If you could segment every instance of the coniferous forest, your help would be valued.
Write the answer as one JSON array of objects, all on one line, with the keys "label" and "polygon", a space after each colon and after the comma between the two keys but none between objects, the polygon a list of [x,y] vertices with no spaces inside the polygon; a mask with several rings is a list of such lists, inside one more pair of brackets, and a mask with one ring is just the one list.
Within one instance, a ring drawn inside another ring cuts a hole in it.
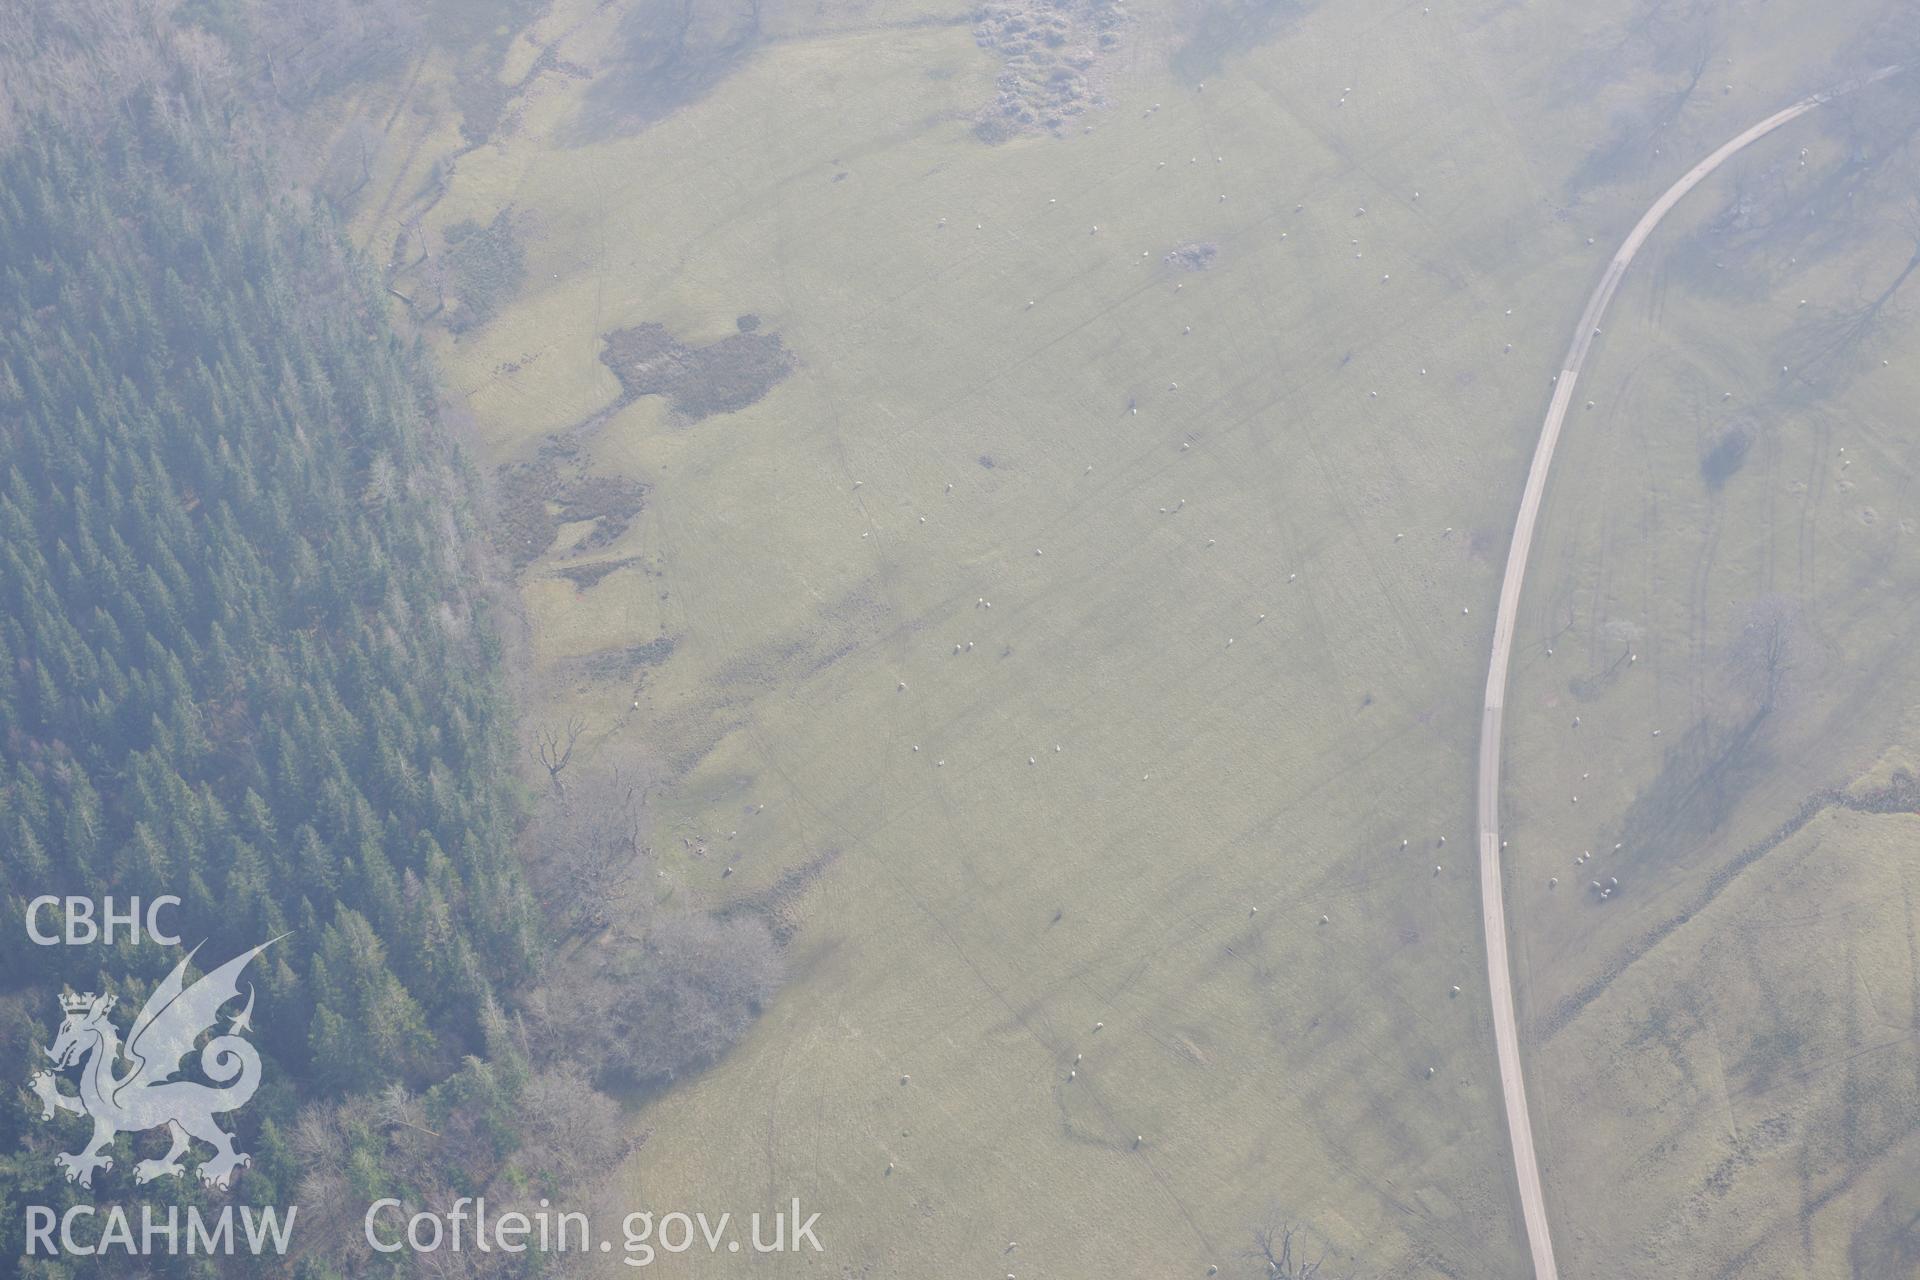
[{"label": "coniferous forest", "polygon": [[[272,189],[263,168],[232,160],[194,95],[137,96],[82,132],[53,117],[31,121],[0,159],[0,803],[0,853],[9,918],[21,920],[31,897],[181,898],[167,926],[213,961],[280,937],[255,968],[269,1092],[297,1079],[315,1094],[433,1086],[484,1044],[481,1023],[496,986],[525,978],[536,947],[534,913],[516,867],[505,791],[506,715],[457,464],[434,432],[423,373],[382,324],[354,258],[324,214]],[[49,992],[114,988],[134,1003],[175,958],[150,947],[38,947],[18,928],[0,932],[0,956],[48,1005],[8,1004],[11,1040],[58,1019]],[[24,1099],[6,1109],[6,1148],[27,1149],[8,1177],[30,1182],[49,1170]],[[269,1132],[251,1176],[289,1177]],[[58,912],[41,912],[41,929],[59,931]]]},{"label": "coniferous forest", "polygon": [[[538,1255],[378,1255],[367,1248],[362,1217],[382,1197],[412,1210],[485,1194],[498,1206],[585,1193],[638,1139],[615,1094],[641,1094],[711,1063],[740,1036],[780,981],[778,943],[759,914],[713,915],[632,890],[652,878],[643,787],[584,765],[532,787],[530,733],[507,689],[503,575],[481,490],[444,425],[430,359],[394,328],[377,279],[324,198],[287,177],[287,60],[261,50],[366,47],[351,21],[315,45],[283,5],[232,11],[153,0],[71,0],[0,12],[0,899],[0,1071],[17,1086],[0,1090],[0,1252],[28,1276],[127,1275],[127,1256],[25,1257],[22,1207],[298,1205],[293,1248],[271,1257],[163,1253],[136,1259],[146,1275],[522,1275],[542,1270]],[[220,1023],[244,1031],[262,1059],[257,1095],[228,1120],[247,1161],[226,1188],[138,1173],[166,1152],[166,1128],[117,1133],[87,1186],[63,1177],[59,1160],[86,1132],[25,1085],[44,1072],[75,993],[112,994],[123,1029],[191,949],[188,981],[269,941]],[[178,947],[100,926],[163,897],[179,899],[156,918]],[[41,945],[66,931],[66,901],[84,945]]]},{"label": "coniferous forest", "polygon": [[[217,956],[280,936],[265,1002],[276,1051],[343,1089],[431,1068],[430,1036],[467,1037],[491,979],[522,976],[534,941],[501,801],[502,710],[482,606],[472,593],[464,518],[450,459],[424,428],[423,388],[396,342],[369,321],[363,287],[334,233],[210,152],[190,124],[127,120],[100,147],[44,130],[0,161],[0,240],[8,245],[0,381],[4,497],[0,495],[0,731],[7,741],[4,858],[9,896],[179,894],[185,934]],[[9,965],[47,963],[22,932],[0,940]]]},{"label": "coniferous forest", "polygon": [[[412,1275],[421,1261],[368,1252],[361,1216],[381,1196],[419,1207],[477,1193],[529,1202],[615,1168],[631,1139],[610,1089],[654,1086],[709,1062],[737,1038],[777,982],[779,963],[766,925],[623,900],[648,858],[636,788],[582,776],[543,795],[518,780],[526,745],[504,685],[495,571],[470,475],[440,422],[430,365],[391,328],[376,280],[321,201],[279,177],[256,105],[216,39],[163,6],[94,0],[0,30],[7,89],[0,97],[0,888],[9,925],[0,935],[0,1136],[0,1253],[30,1276],[126,1275],[126,1258],[24,1258],[22,1208],[132,1200],[137,1162],[165,1150],[165,1131],[118,1134],[88,1188],[63,1178],[55,1159],[86,1131],[78,1120],[48,1118],[28,1084],[62,1023],[63,993],[113,993],[125,1024],[189,948],[195,975],[272,940],[247,971],[249,1033],[264,1062],[258,1095],[232,1123],[249,1160],[228,1190],[201,1187],[190,1174],[137,1185],[143,1206],[299,1205],[297,1245],[285,1258],[144,1257],[146,1274]],[[107,911],[177,897],[156,919],[181,946],[89,935]],[[523,1275],[539,1260],[497,1255],[434,1260],[435,1274]],[[89,902],[88,945],[39,945],[68,923],[44,898]],[[587,960],[561,957],[588,935]]]}]

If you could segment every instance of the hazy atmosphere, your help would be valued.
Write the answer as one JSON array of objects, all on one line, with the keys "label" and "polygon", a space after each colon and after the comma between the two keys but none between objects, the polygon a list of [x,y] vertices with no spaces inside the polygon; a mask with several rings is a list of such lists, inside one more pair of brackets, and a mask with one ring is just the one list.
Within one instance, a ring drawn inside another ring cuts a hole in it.
[{"label": "hazy atmosphere", "polygon": [[1920,1276],[1920,432],[1920,9],[1882,0],[0,0],[0,1276],[177,1280],[801,1275],[849,1280],[1895,1280]]}]

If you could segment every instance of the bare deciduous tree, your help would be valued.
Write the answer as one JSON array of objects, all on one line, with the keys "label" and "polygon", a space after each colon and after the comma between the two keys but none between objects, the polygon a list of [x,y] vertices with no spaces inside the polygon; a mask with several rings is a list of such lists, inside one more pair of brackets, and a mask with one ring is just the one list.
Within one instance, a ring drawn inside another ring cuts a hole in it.
[{"label": "bare deciduous tree", "polygon": [[515,1157],[516,1163],[527,1173],[551,1185],[561,1185],[582,1169],[606,1171],[618,1165],[631,1147],[617,1102],[594,1089],[586,1071],[579,1063],[567,1062],[530,1076],[520,1098],[523,1142]]},{"label": "bare deciduous tree", "polygon": [[565,788],[560,776],[568,765],[575,746],[584,729],[584,723],[576,718],[569,718],[563,734],[545,728],[539,732],[537,746],[539,759],[548,772],[553,786],[556,792],[564,793]]},{"label": "bare deciduous tree", "polygon": [[1299,1243],[1300,1258],[1296,1259],[1296,1228],[1285,1220],[1275,1208],[1253,1232],[1254,1244],[1248,1255],[1262,1270],[1262,1274],[1275,1280],[1313,1280],[1321,1275],[1326,1253],[1324,1248],[1309,1262],[1303,1237]]},{"label": "bare deciduous tree", "polygon": [[783,962],[766,922],[756,914],[723,919],[697,914],[670,914],[652,922],[640,946],[616,955],[589,975],[569,975],[566,992],[543,1000],[546,1025],[540,1028],[542,1042],[578,1061],[592,1064],[598,1078],[645,1087],[661,1085],[713,1063],[742,1036],[781,982]]},{"label": "bare deciduous tree", "polygon": [[352,199],[372,178],[374,161],[385,137],[377,122],[357,116],[342,129],[329,151],[319,181],[321,189],[342,206]]},{"label": "bare deciduous tree", "polygon": [[128,110],[137,97],[162,117],[177,116],[185,109],[181,99],[184,94],[224,93],[231,79],[220,44],[175,18],[174,0],[37,0],[0,6],[0,124],[13,127],[42,110],[76,121],[103,119],[113,111]]},{"label": "bare deciduous tree", "polygon": [[636,876],[650,861],[651,848],[644,843],[645,805],[643,789],[614,770],[573,791],[558,790],[529,827],[526,845],[528,864],[535,888],[552,926],[562,936],[599,931],[614,922]]},{"label": "bare deciduous tree", "polygon": [[277,102],[296,108],[381,68],[393,66],[422,40],[427,24],[423,7],[390,0],[265,0],[250,7],[247,31],[260,64],[260,73]]}]

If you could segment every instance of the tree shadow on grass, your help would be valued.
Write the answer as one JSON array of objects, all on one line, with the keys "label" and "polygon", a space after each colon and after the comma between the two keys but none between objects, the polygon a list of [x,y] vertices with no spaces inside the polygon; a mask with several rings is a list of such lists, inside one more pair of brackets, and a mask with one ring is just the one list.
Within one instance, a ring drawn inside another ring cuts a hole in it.
[{"label": "tree shadow on grass", "polygon": [[763,0],[639,0],[621,20],[615,37],[620,53],[587,90],[578,116],[561,137],[565,145],[578,146],[634,134],[701,98],[741,66],[763,40]]},{"label": "tree shadow on grass", "polygon": [[1275,38],[1285,30],[1288,23],[1312,10],[1315,0],[1191,0],[1183,5],[1180,27],[1186,35],[1169,60],[1173,71],[1182,80],[1191,84],[1219,71],[1228,57],[1249,51]]}]

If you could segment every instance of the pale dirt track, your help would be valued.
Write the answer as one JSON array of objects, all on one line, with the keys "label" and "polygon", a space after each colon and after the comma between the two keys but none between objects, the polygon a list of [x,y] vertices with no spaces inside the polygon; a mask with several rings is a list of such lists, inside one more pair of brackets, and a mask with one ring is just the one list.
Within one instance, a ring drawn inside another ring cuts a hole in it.
[{"label": "pale dirt track", "polygon": [[1558,1280],[1521,1066],[1503,892],[1499,822],[1500,753],[1503,706],[1519,597],[1548,473],[1574,387],[1601,321],[1634,256],[1657,225],[1685,195],[1732,156],[1764,136],[1834,98],[1894,74],[1899,68],[1890,67],[1806,98],[1761,121],[1716,150],[1673,184],[1645,213],[1616,252],[1586,306],[1561,369],[1524,488],[1497,607],[1485,697],[1479,759],[1478,801],[1483,922],[1498,1061],[1523,1217],[1536,1280]]}]

